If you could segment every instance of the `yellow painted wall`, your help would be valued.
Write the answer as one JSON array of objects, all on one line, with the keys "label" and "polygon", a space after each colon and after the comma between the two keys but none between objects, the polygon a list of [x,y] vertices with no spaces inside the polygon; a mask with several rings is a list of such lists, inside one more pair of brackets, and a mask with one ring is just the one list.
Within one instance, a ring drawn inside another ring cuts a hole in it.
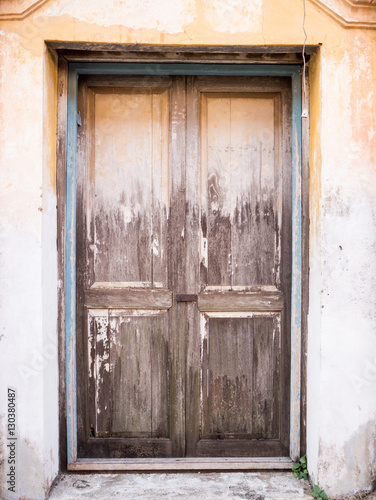
[{"label": "yellow painted wall", "polygon": [[[45,41],[87,42],[113,44],[267,46],[303,45],[303,0],[53,0],[49,0],[24,19],[0,20],[0,113],[2,120],[0,131],[1,182],[0,187],[3,258],[5,271],[0,276],[0,294],[4,335],[1,340],[4,352],[17,347],[18,361],[16,365],[7,357],[1,365],[5,374],[1,384],[18,385],[21,404],[19,417],[21,465],[28,471],[20,480],[20,493],[31,498],[42,498],[58,471],[58,442],[56,324],[56,199],[55,180],[57,57],[46,48]],[[376,277],[376,92],[376,29],[345,29],[310,1],[306,0],[306,20],[307,44],[320,47],[309,63],[310,85],[310,295],[308,357],[308,456],[312,478],[334,496],[369,488],[375,475],[376,400],[374,386],[376,375]],[[19,316],[20,302],[24,312]]]}]

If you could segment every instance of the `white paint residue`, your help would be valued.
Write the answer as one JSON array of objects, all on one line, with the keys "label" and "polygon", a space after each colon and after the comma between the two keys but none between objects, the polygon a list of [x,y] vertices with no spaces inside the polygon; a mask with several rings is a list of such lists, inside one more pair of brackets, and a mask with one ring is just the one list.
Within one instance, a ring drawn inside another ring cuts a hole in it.
[{"label": "white paint residue", "polygon": [[132,211],[130,207],[128,206],[120,206],[121,211],[123,216],[124,222],[126,224],[130,223],[132,219]]},{"label": "white paint residue", "polygon": [[128,28],[135,29],[155,29],[173,34],[184,32],[184,26],[194,21],[195,13],[195,4],[194,0],[170,0],[164,3],[147,0],[73,0],[69,1],[63,0],[59,0],[45,12],[47,16],[56,16],[69,15],[81,21],[93,23],[102,26],[121,25]]},{"label": "white paint residue", "polygon": [[207,243],[207,238],[202,237],[202,232],[201,234],[201,261],[206,268],[207,268],[208,264],[208,260]]},{"label": "white paint residue", "polygon": [[[200,329],[201,337],[202,343],[206,337],[207,339],[208,329],[208,315],[206,314],[201,314],[200,317]],[[201,352],[201,357],[203,354],[203,349]]]},{"label": "white paint residue", "polygon": [[206,17],[215,31],[236,33],[243,32],[250,32],[255,33],[262,28],[262,0],[254,0],[251,2],[247,0],[205,0],[203,5]]},{"label": "white paint residue", "polygon": [[219,209],[219,204],[217,200],[213,200],[211,203],[211,208],[212,212],[216,213]]},{"label": "white paint residue", "polygon": [[90,244],[89,246],[91,251],[92,251],[94,258],[95,262],[97,259],[98,249],[97,245],[98,243],[99,245],[99,241],[96,242],[97,244]]},{"label": "white paint residue", "polygon": [[[92,320],[89,316],[88,335],[88,348],[89,358],[90,360],[88,364],[89,368],[89,378],[92,378],[93,376],[92,368],[91,355],[91,351],[93,346],[94,340],[92,335],[91,334],[91,326],[90,324]],[[94,364],[94,371],[96,371],[95,366]]]},{"label": "white paint residue", "polygon": [[157,256],[159,255],[159,243],[157,239],[154,239],[153,241],[152,250],[154,255]]},{"label": "white paint residue", "polygon": [[105,342],[107,339],[107,328],[108,322],[107,317],[96,318],[97,331],[97,334],[96,339],[97,343],[101,341]]}]

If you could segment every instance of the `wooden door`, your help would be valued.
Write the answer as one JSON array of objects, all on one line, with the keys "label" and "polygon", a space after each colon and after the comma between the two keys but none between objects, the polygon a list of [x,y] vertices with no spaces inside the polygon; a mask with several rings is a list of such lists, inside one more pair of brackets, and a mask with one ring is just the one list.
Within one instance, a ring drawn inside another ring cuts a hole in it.
[{"label": "wooden door", "polygon": [[291,236],[291,84],[288,78],[224,77],[174,77],[84,77],[79,82],[79,108],[82,124],[78,129],[77,245],[77,364],[78,456],[91,458],[287,456],[289,427]]}]

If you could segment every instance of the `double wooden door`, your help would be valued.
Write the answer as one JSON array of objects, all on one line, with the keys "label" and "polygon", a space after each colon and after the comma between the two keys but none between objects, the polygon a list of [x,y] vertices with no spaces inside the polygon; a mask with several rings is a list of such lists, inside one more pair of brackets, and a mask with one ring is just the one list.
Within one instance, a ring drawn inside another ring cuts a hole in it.
[{"label": "double wooden door", "polygon": [[78,102],[82,124],[78,127],[77,218],[77,357],[78,457],[96,458],[221,457],[288,456],[289,443],[291,246],[291,80],[287,78],[178,76],[144,77],[90,77],[80,77]]}]

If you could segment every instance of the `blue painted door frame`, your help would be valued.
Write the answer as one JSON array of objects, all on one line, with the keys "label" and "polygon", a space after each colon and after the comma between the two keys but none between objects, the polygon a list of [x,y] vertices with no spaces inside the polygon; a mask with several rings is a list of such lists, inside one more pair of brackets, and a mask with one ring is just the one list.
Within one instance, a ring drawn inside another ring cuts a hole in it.
[{"label": "blue painted door frame", "polygon": [[301,183],[302,171],[302,140],[301,111],[302,107],[301,90],[302,70],[299,65],[242,64],[142,63],[83,63],[69,63],[68,86],[67,142],[67,163],[66,168],[67,176],[65,264],[66,283],[66,377],[67,433],[67,447],[68,467],[84,460],[77,458],[76,355],[76,162],[77,140],[77,101],[78,79],[80,75],[194,75],[291,77],[292,90],[292,261],[291,343],[290,458],[295,461],[300,455],[300,438],[301,332],[302,272],[302,189]]}]

